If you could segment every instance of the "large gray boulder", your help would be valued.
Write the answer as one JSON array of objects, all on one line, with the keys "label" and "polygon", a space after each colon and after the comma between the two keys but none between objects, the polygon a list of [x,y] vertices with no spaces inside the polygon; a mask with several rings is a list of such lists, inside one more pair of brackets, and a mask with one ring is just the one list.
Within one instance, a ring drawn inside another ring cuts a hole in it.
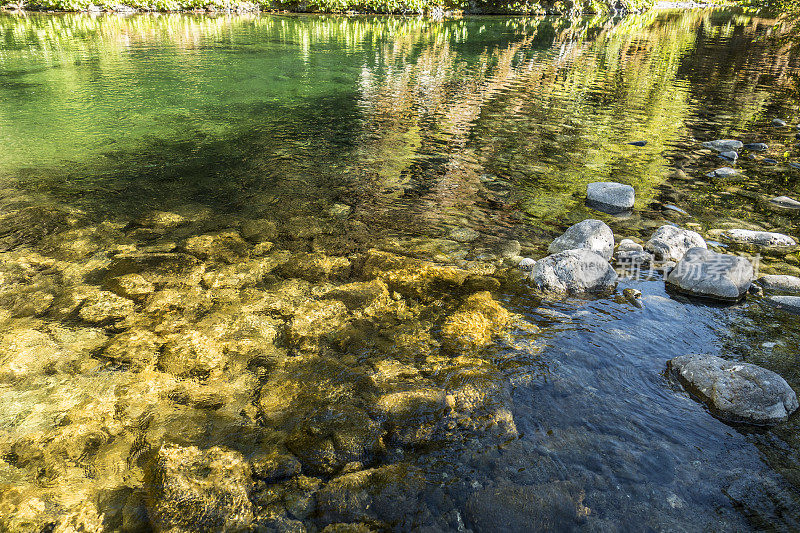
[{"label": "large gray boulder", "polygon": [[787,275],[763,275],[758,280],[759,285],[766,290],[789,292],[800,292],[800,278],[795,276]]},{"label": "large gray boulder", "polygon": [[692,354],[677,357],[667,362],[668,370],[675,376],[686,390],[705,403],[716,416],[728,421],[764,425],[786,421],[789,415],[798,408],[798,401],[795,393],[782,377],[771,371],[752,364],[734,362],[710,355]]},{"label": "large gray boulder", "polygon": [[656,230],[651,238],[645,245],[645,249],[650,252],[658,259],[665,261],[679,261],[690,248],[707,248],[707,245],[702,236],[695,232],[670,225],[665,225],[660,227]]},{"label": "large gray boulder", "polygon": [[736,247],[754,251],[759,251],[788,252],[793,251],[797,244],[794,238],[780,233],[742,229],[731,229],[723,232],[720,237],[723,242],[730,244]]},{"label": "large gray boulder", "polygon": [[796,296],[791,296],[777,295],[775,296],[771,296],[767,299],[770,303],[788,312],[800,314],[800,297]]},{"label": "large gray boulder", "polygon": [[605,258],[589,250],[583,249],[575,249],[562,252],[546,257],[535,264],[530,275],[530,280],[536,289],[546,293],[557,293],[575,295],[590,293],[601,293],[613,291],[617,281],[617,274]]},{"label": "large gray boulder", "polygon": [[705,142],[701,144],[706,148],[708,148],[720,152],[733,151],[737,151],[743,148],[743,144],[741,141],[728,139],[724,139]]},{"label": "large gray boulder", "polygon": [[601,211],[614,213],[626,211],[633,208],[635,201],[635,192],[633,186],[612,182],[597,182],[588,184],[587,189],[587,204],[591,207],[595,207]]},{"label": "large gray boulder", "polygon": [[614,238],[612,230],[602,221],[594,219],[587,219],[570,227],[560,236],[553,241],[548,249],[549,253],[554,254],[569,250],[580,249],[586,249],[594,252],[602,256],[608,261],[612,257],[614,246]]},{"label": "large gray boulder", "polygon": [[692,248],[684,256],[666,278],[666,283],[678,291],[686,294],[725,301],[737,301],[743,297],[751,286],[753,275],[753,267],[750,261],[743,257],[718,253],[702,248]]}]

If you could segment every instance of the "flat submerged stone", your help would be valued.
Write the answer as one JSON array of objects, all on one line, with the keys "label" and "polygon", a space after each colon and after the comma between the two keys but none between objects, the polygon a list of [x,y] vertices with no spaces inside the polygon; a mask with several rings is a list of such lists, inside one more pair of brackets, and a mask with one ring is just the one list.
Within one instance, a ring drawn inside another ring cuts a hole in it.
[{"label": "flat submerged stone", "polygon": [[796,296],[786,296],[778,295],[776,296],[769,296],[768,301],[779,308],[792,313],[800,314],[800,297]]},{"label": "flat submerged stone", "polygon": [[632,186],[614,182],[597,182],[588,184],[587,189],[587,204],[591,207],[595,207],[602,211],[607,212],[626,211],[633,208],[635,201],[635,192]]},{"label": "flat submerged stone", "polygon": [[707,148],[720,152],[733,151],[737,151],[743,148],[743,144],[741,141],[729,139],[722,139],[718,140],[703,142],[702,145]]},{"label": "flat submerged stone", "polygon": [[716,356],[695,354],[676,357],[667,362],[667,368],[688,392],[704,402],[715,415],[727,421],[763,425],[784,422],[798,407],[798,401],[795,393],[783,378],[774,372],[751,364],[728,361]]}]

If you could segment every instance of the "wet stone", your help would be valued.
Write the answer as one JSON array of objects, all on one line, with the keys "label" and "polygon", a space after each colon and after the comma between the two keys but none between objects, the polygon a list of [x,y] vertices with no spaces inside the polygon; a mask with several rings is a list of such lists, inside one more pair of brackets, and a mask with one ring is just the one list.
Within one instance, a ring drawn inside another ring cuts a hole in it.
[{"label": "wet stone", "polygon": [[684,256],[666,278],[666,283],[680,292],[696,296],[727,301],[737,301],[743,297],[751,286],[753,275],[753,267],[751,262],[745,258],[737,256],[717,253],[703,248],[691,248]]},{"label": "wet stone", "polygon": [[787,235],[773,232],[756,231],[745,229],[731,229],[724,231],[721,235],[721,239],[725,242],[746,249],[765,251],[782,252],[788,252],[794,250],[797,245],[795,239]]},{"label": "wet stone", "polygon": [[710,172],[706,174],[707,177],[712,178],[730,178],[740,176],[741,172],[737,170],[730,167],[721,167]]},{"label": "wet stone", "polygon": [[698,247],[703,248],[708,248],[705,240],[696,232],[669,225],[665,225],[660,227],[656,230],[651,238],[645,245],[645,250],[651,253],[659,260],[672,261],[679,261],[689,249]]},{"label": "wet stone", "polygon": [[102,352],[103,357],[128,366],[135,370],[139,370],[154,365],[158,358],[160,350],[164,343],[160,337],[147,330],[131,330],[115,336]]},{"label": "wet stone", "polygon": [[763,275],[758,279],[758,283],[766,290],[774,291],[791,292],[800,293],[800,277],[788,275]]},{"label": "wet stone", "polygon": [[748,143],[744,145],[745,150],[746,149],[752,151],[760,152],[764,152],[768,151],[768,145],[764,143]]},{"label": "wet stone", "polygon": [[570,250],[549,256],[537,262],[530,275],[530,280],[534,288],[545,293],[557,293],[575,295],[590,293],[601,293],[613,291],[617,281],[617,274],[605,258],[591,251],[578,249],[580,250]]},{"label": "wet stone", "polygon": [[347,320],[347,308],[342,302],[335,300],[309,302],[296,309],[293,317],[286,328],[286,336],[289,343],[300,350],[311,350],[317,348],[320,342],[324,339],[331,341],[335,340],[335,334],[342,329]]},{"label": "wet stone", "polygon": [[479,238],[480,234],[476,231],[470,228],[466,228],[462,227],[453,229],[449,234],[449,238],[452,240],[463,243],[471,242]]},{"label": "wet stone", "polygon": [[635,201],[635,192],[632,186],[613,182],[598,182],[588,184],[587,191],[587,204],[591,207],[596,205],[600,211],[625,211],[633,208]]},{"label": "wet stone", "polygon": [[800,209],[800,202],[792,198],[785,196],[782,196],[771,199],[770,202],[780,207],[791,209]]},{"label": "wet stone", "polygon": [[727,421],[757,424],[772,424],[785,421],[798,407],[798,401],[794,392],[784,379],[774,372],[751,364],[729,361],[712,355],[683,355],[670,360],[667,364],[669,370],[689,392],[708,405],[714,414]]},{"label": "wet stone", "polygon": [[602,221],[593,219],[588,219],[570,227],[560,236],[553,241],[548,249],[549,254],[554,254],[569,250],[582,249],[589,250],[598,254],[608,260],[612,257],[614,245],[614,238],[612,230]]},{"label": "wet stone", "polygon": [[224,365],[224,358],[217,342],[198,331],[189,331],[182,333],[174,334],[167,338],[161,355],[158,362],[158,367],[162,370],[178,377],[187,377],[204,378]]},{"label": "wet stone", "polygon": [[253,508],[248,496],[252,483],[249,466],[240,453],[216,446],[203,451],[194,446],[184,447],[168,445],[159,449],[153,462],[146,471],[147,508],[152,524],[159,531],[170,531],[175,533],[233,531],[245,530],[253,519]]},{"label": "wet stone", "polygon": [[777,295],[768,297],[768,301],[780,309],[796,314],[800,314],[800,297],[796,296],[789,296]]},{"label": "wet stone", "polygon": [[276,453],[267,454],[261,454],[251,457],[250,461],[253,477],[269,483],[273,483],[282,480],[298,475],[301,471],[301,463],[293,456],[289,454]]},{"label": "wet stone", "polygon": [[136,301],[141,301],[154,292],[155,288],[153,284],[139,274],[129,274],[109,279],[107,283],[107,288],[118,295]]},{"label": "wet stone", "polygon": [[396,291],[405,296],[427,299],[438,293],[451,293],[461,287],[470,275],[469,271],[450,266],[441,265],[426,261],[393,254],[376,250],[370,250],[367,254],[363,267],[363,275],[370,279],[379,279],[386,283],[390,290]]},{"label": "wet stone", "polygon": [[384,528],[402,530],[413,530],[414,518],[422,504],[419,497],[425,487],[425,479],[419,471],[405,464],[396,464],[343,475],[333,479],[317,492],[317,512],[321,524],[365,522],[385,524]]},{"label": "wet stone", "polygon": [[743,144],[741,141],[728,139],[724,139],[705,142],[701,144],[706,148],[708,148],[719,152],[732,151],[737,151],[743,148]]}]

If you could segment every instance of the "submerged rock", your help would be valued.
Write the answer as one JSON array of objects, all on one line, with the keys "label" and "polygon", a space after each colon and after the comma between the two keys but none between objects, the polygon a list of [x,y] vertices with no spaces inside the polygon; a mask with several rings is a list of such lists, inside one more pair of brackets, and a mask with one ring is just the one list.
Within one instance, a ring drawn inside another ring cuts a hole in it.
[{"label": "submerged rock", "polygon": [[174,533],[234,531],[246,530],[253,519],[253,508],[248,496],[252,483],[249,465],[238,452],[216,446],[203,451],[195,446],[183,447],[167,445],[159,449],[153,463],[147,469],[145,482],[147,507],[151,522],[157,531],[169,531]]},{"label": "submerged rock", "polygon": [[763,275],[758,279],[758,283],[766,290],[772,290],[788,292],[800,292],[800,277],[788,275]]},{"label": "submerged rock", "polygon": [[665,225],[660,227],[656,230],[651,238],[645,245],[645,249],[654,254],[657,259],[667,261],[679,261],[689,249],[698,247],[703,248],[708,248],[705,240],[696,232],[669,225]]},{"label": "submerged rock", "polygon": [[703,248],[691,248],[684,256],[666,278],[666,283],[680,292],[692,295],[727,301],[738,301],[746,294],[751,284],[753,275],[753,267],[748,259],[737,256],[717,253]]},{"label": "submerged rock", "polygon": [[493,336],[503,331],[510,319],[510,315],[492,296],[490,292],[484,291],[469,296],[464,304],[447,319],[442,329],[443,347],[449,351],[456,352],[480,349],[490,344]]},{"label": "submerged rock", "polygon": [[587,219],[570,227],[560,236],[553,241],[548,249],[548,253],[555,254],[568,250],[585,249],[597,253],[608,261],[612,257],[614,245],[614,238],[612,230],[602,221],[593,219]]},{"label": "submerged rock", "polygon": [[613,182],[597,182],[588,184],[587,189],[587,204],[591,207],[596,206],[599,210],[612,212],[629,210],[633,208],[635,201],[635,192],[632,186]]},{"label": "submerged rock", "polygon": [[581,522],[585,522],[590,509],[583,505],[582,492],[570,482],[553,482],[536,486],[525,486],[505,484],[480,490],[472,494],[466,502],[466,515],[468,524],[477,532],[518,533],[540,531],[576,531]]},{"label": "submerged rock", "polygon": [[342,280],[350,276],[351,268],[351,263],[347,258],[343,257],[328,256],[322,253],[303,254],[301,253],[293,256],[286,262],[277,269],[277,273],[286,278],[297,278],[304,279],[311,282],[317,282],[327,280]]},{"label": "submerged rock", "polygon": [[770,202],[780,207],[792,209],[800,209],[800,202],[792,198],[785,196],[782,196],[771,199]]},{"label": "submerged rock", "polygon": [[613,291],[617,281],[617,274],[605,258],[591,251],[583,249],[569,250],[549,256],[537,262],[530,276],[531,282],[536,289],[546,293],[558,293],[576,295],[588,293],[600,293]]},{"label": "submerged rock", "polygon": [[757,251],[784,252],[790,252],[798,245],[794,238],[780,233],[742,229],[731,229],[723,232],[720,236],[722,241],[745,249]]},{"label": "submerged rock", "polygon": [[768,299],[769,302],[779,308],[792,313],[800,314],[800,297],[796,296],[789,296],[778,295],[774,296],[770,296]]},{"label": "submerged rock", "polygon": [[771,121],[772,126],[777,127],[786,127],[787,125],[786,121],[783,120],[778,118],[776,118]]},{"label": "submerged rock", "polygon": [[721,167],[710,172],[706,174],[707,177],[714,178],[714,177],[721,178],[728,178],[735,177],[741,175],[741,172],[737,170],[730,167]]},{"label": "submerged rock", "polygon": [[209,235],[203,235],[192,237],[186,240],[184,247],[186,252],[203,260],[214,261],[226,263],[232,263],[247,257],[249,254],[249,246],[241,237],[238,232],[231,231]]},{"label": "submerged rock", "polygon": [[768,151],[768,145],[764,143],[748,143],[744,145],[744,148],[751,151],[762,152]]},{"label": "submerged rock", "polygon": [[705,142],[701,144],[706,148],[708,148],[720,152],[733,151],[737,151],[743,148],[743,144],[741,141],[728,139],[724,139]]},{"label": "submerged rock", "polygon": [[794,392],[782,377],[771,371],[751,364],[728,361],[717,356],[692,354],[677,357],[667,362],[668,369],[690,393],[708,405],[712,412],[721,418],[733,422],[741,422],[760,425],[771,424],[785,421],[798,407],[798,401]]},{"label": "submerged rock", "polygon": [[369,250],[363,266],[363,274],[366,278],[373,279],[377,278],[385,282],[390,289],[408,297],[429,298],[438,293],[444,292],[449,293],[460,288],[471,274],[469,271],[450,266],[441,265],[422,260],[397,255],[377,250]]},{"label": "submerged rock", "polygon": [[89,323],[100,325],[109,325],[124,319],[133,313],[135,307],[133,302],[127,298],[123,298],[109,291],[92,291],[85,300],[79,311],[80,318]]},{"label": "submerged rock", "polygon": [[464,227],[460,227],[452,230],[449,234],[449,238],[452,240],[463,243],[471,242],[479,238],[480,234],[473,229]]},{"label": "submerged rock", "polygon": [[396,530],[412,530],[416,513],[421,504],[419,497],[426,485],[425,479],[421,472],[405,464],[395,464],[382,467],[343,475],[333,479],[316,494],[319,519],[322,524],[357,522],[368,522],[373,523],[379,520],[387,524],[381,529]]}]

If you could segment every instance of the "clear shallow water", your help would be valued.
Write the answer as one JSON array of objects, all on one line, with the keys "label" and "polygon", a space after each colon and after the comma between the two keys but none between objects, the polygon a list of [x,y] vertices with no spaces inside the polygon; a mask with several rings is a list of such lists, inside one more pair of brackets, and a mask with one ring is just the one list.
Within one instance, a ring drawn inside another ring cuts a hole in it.
[{"label": "clear shallow water", "polygon": [[[646,238],[666,221],[707,231],[735,225],[800,234],[797,213],[769,207],[772,196],[800,194],[795,128],[770,128],[772,117],[798,120],[798,58],[767,39],[771,21],[720,10],[654,13],[618,19],[473,18],[435,23],[400,18],[135,16],[130,18],[38,15],[0,17],[0,165],[2,214],[29,206],[79,210],[75,227],[45,213],[27,224],[14,217],[2,243],[5,281],[26,264],[43,273],[22,284],[21,294],[53,294],[54,305],[21,312],[18,297],[4,293],[3,479],[9,528],[44,527],[81,514],[78,503],[92,502],[104,529],[139,528],[147,456],[164,443],[223,445],[250,457],[264,447],[300,456],[304,475],[319,480],[312,510],[264,505],[264,483],[254,488],[253,500],[283,518],[319,528],[337,520],[398,529],[494,529],[568,526],[546,495],[569,493],[582,517],[574,528],[606,531],[797,530],[798,436],[796,419],[767,431],[731,426],[715,419],[662,375],[668,358],[687,353],[712,353],[766,366],[797,387],[797,318],[762,305],[757,297],[727,308],[670,298],[660,280],[622,282],[643,292],[642,310],[618,298],[541,302],[519,282],[493,287],[495,297],[518,318],[508,335],[461,359],[438,353],[442,324],[462,301],[460,294],[402,295],[411,312],[379,320],[347,312],[356,334],[308,348],[290,332],[301,307],[350,277],[314,279],[297,291],[281,282],[298,277],[284,268],[243,286],[157,287],[156,293],[138,300],[129,326],[99,322],[93,328],[61,302],[100,283],[95,272],[121,252],[174,253],[188,239],[266,218],[276,223],[270,254],[349,256],[355,280],[361,255],[372,247],[478,271],[502,263],[501,251],[512,239],[536,259],[565,227],[588,217],[606,220],[618,236]],[[143,369],[109,356],[107,346],[127,327],[168,338],[193,332],[272,345],[283,358],[262,353],[240,368],[229,343],[217,349],[231,360],[221,376],[184,377],[161,358]],[[456,395],[457,410],[470,412],[446,438],[404,442],[371,395],[383,393],[389,391],[441,389]],[[390,475],[391,505],[372,493],[373,501],[334,512],[325,503],[337,473],[396,464],[421,472],[426,484],[412,490],[404,476]],[[700,149],[700,141],[728,137],[769,143],[777,166],[743,158],[738,165],[747,177],[722,182],[703,175],[724,163]],[[584,207],[585,185],[600,178],[628,182],[638,190],[636,211],[623,219]],[[369,450],[321,467],[316,441],[305,445],[306,418],[334,435],[347,434]],[[376,452],[348,432],[364,412],[386,431]],[[796,256],[764,260],[762,270],[798,275]],[[143,220],[151,210],[177,212],[184,221],[163,227]],[[293,400],[279,416],[263,406],[270,390]],[[225,322],[235,316],[260,317],[269,323],[238,330]],[[252,303],[276,293],[299,311]],[[151,404],[155,417],[143,431],[132,414]],[[246,262],[208,257],[202,268],[217,273],[225,262]],[[467,244],[452,239],[452,229],[477,230]],[[556,309],[571,318],[554,321],[534,310]],[[464,391],[471,385],[494,391],[478,399]],[[58,361],[38,368],[29,359],[54,355]],[[383,369],[387,360],[404,366],[399,375]],[[295,379],[299,396],[279,386]],[[504,431],[483,431],[487,419]],[[164,394],[139,391],[141,383]],[[44,226],[44,236],[25,229]],[[624,143],[647,140],[641,149]]]}]

